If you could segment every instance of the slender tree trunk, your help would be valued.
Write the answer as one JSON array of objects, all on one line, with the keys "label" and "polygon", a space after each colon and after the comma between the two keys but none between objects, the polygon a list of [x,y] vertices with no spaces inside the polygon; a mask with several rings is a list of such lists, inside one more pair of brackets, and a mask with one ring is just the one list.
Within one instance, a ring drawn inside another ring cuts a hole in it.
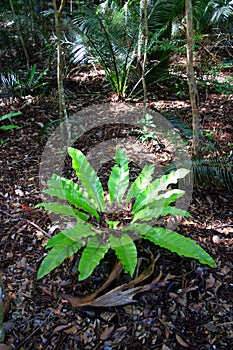
[{"label": "slender tree trunk", "polygon": [[195,78],[193,63],[193,48],[194,44],[193,31],[193,13],[192,0],[186,0],[185,4],[186,18],[187,45],[187,72],[189,88],[190,99],[192,111],[192,116],[193,138],[193,151],[196,155],[199,141],[199,129],[200,121],[199,104],[199,100],[197,88]]},{"label": "slender tree trunk", "polygon": [[148,16],[147,10],[148,4],[147,5],[147,0],[142,0],[143,6],[144,6],[143,10],[144,28],[144,52],[142,66],[142,78],[144,97],[144,107],[146,110],[147,96],[147,91],[145,75],[146,71],[147,59],[147,49],[149,37],[148,24],[148,20],[147,16]]},{"label": "slender tree trunk", "polygon": [[63,60],[62,56],[61,37],[61,19],[63,11],[65,6],[66,0],[61,0],[61,3],[59,9],[58,8],[56,2],[56,0],[52,0],[54,9],[55,21],[56,36],[57,42],[57,80],[59,99],[59,113],[60,123],[62,123],[64,119],[68,118],[67,117],[67,113],[65,99],[63,80]]}]

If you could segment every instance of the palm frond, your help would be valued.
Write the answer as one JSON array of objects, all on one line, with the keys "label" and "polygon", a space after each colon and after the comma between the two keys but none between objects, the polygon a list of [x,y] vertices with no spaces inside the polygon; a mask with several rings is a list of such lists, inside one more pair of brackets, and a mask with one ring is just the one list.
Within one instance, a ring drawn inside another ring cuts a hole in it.
[{"label": "palm frond", "polygon": [[228,188],[226,189],[233,193],[233,157],[231,156],[223,158],[201,159],[197,159],[192,161],[193,169],[194,182],[199,186],[204,185],[211,184],[221,188],[221,187]]},{"label": "palm frond", "polygon": [[[233,157],[231,153],[228,157],[216,158],[196,159],[192,159],[192,172],[191,177],[187,181],[194,181],[194,187],[202,187],[207,188],[212,187],[222,189],[226,189],[230,192],[233,192]],[[179,168],[179,164],[171,162],[170,164],[166,165],[165,170],[165,174],[175,170]]]}]

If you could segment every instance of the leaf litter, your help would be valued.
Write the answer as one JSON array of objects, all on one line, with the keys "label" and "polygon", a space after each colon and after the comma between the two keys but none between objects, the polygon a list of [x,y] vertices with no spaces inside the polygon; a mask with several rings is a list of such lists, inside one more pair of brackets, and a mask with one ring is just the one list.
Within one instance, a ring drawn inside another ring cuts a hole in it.
[{"label": "leaf litter", "polygon": [[[122,273],[122,268],[110,252],[104,261],[96,269],[91,277],[81,283],[77,281],[76,266],[79,256],[68,259],[57,269],[41,281],[36,281],[36,274],[44,253],[44,248],[49,236],[57,232],[58,228],[52,225],[45,212],[41,210],[34,210],[34,205],[41,201],[38,183],[38,170],[40,159],[46,140],[40,125],[46,125],[51,122],[50,103],[45,101],[43,107],[36,101],[26,107],[27,120],[20,116],[17,121],[20,128],[15,132],[11,131],[4,135],[0,158],[1,171],[0,175],[1,181],[0,194],[1,202],[0,263],[5,294],[4,301],[4,320],[5,338],[4,343],[0,344],[0,349],[105,349],[179,349],[183,348],[196,349],[230,349],[233,340],[232,325],[233,280],[232,271],[232,233],[233,211],[231,194],[216,190],[195,189],[189,210],[193,218],[183,220],[179,226],[179,232],[194,239],[206,249],[217,261],[217,268],[213,269],[203,266],[192,260],[186,259],[142,241],[138,242],[139,262],[136,276],[131,281],[128,275]],[[217,113],[222,99],[214,96],[210,111],[206,105],[204,122],[206,128],[210,127],[214,117],[215,127],[221,126],[224,131],[230,121]],[[231,96],[223,102],[227,112],[231,110]],[[71,109],[81,109],[80,98],[76,104],[73,100]],[[227,150],[227,142],[223,141],[223,151]],[[155,102],[156,107],[161,109],[162,103]],[[180,106],[178,112],[187,114]],[[174,99],[171,106],[177,111]],[[84,105],[93,102],[84,100]],[[101,103],[101,97],[94,102]],[[6,106],[4,113],[10,112]],[[165,101],[163,109],[167,108]]]}]

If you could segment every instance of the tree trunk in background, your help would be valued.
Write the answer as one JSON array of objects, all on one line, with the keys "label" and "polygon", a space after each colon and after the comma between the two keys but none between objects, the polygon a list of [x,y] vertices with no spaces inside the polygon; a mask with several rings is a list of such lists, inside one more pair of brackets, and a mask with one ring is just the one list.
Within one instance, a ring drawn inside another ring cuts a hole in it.
[{"label": "tree trunk in background", "polygon": [[23,50],[25,55],[26,60],[26,64],[29,71],[30,67],[29,57],[25,43],[24,38],[21,32],[23,32],[22,31],[19,24],[15,10],[15,8],[12,0],[10,0],[10,5],[13,16],[17,30],[17,35],[19,36]]},{"label": "tree trunk in background", "polygon": [[192,111],[192,116],[193,138],[193,151],[196,155],[199,141],[199,129],[200,121],[199,104],[199,100],[197,88],[196,84],[195,79],[193,64],[193,48],[194,44],[193,33],[193,13],[192,0],[186,0],[185,4],[186,18],[187,45],[187,72],[189,89],[190,99]]},{"label": "tree trunk in background", "polygon": [[149,37],[148,24],[148,16],[147,9],[148,3],[147,5],[147,0],[140,0],[140,6],[143,16],[143,22],[144,26],[143,35],[144,53],[142,59],[142,82],[143,86],[144,102],[144,110],[146,110],[147,94],[146,80],[145,77],[147,61],[147,50]]},{"label": "tree trunk in background", "polygon": [[[60,125],[63,121],[63,120],[67,118],[67,111],[66,109],[65,98],[63,80],[63,60],[62,56],[61,39],[61,19],[63,11],[65,6],[66,0],[61,0],[60,8],[58,9],[57,7],[56,0],[52,0],[54,9],[55,20],[55,24],[57,44],[57,80],[59,99],[59,111]],[[61,129],[62,135],[63,133]]]}]

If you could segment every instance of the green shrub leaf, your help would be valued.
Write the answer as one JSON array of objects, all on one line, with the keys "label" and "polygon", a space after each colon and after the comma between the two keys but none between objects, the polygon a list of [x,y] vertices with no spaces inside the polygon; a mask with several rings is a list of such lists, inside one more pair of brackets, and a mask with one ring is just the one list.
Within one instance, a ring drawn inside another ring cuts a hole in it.
[{"label": "green shrub leaf", "polygon": [[110,241],[111,247],[115,252],[117,256],[121,261],[125,272],[129,272],[131,276],[132,276],[135,270],[137,263],[137,250],[135,245],[131,238],[131,237],[126,234],[121,235],[120,237],[116,237],[111,234],[110,237]]},{"label": "green shrub leaf", "polygon": [[83,224],[81,223],[71,228],[63,230],[62,233],[67,237],[72,240],[78,242],[80,242],[83,241],[81,240],[90,236],[93,236],[97,234],[97,232],[91,229],[92,225],[88,224]]},{"label": "green shrub leaf", "polygon": [[106,205],[104,199],[104,194],[103,190],[102,185],[96,173],[93,169],[83,153],[81,151],[71,147],[69,147],[68,152],[72,159],[72,165],[76,173],[77,177],[81,180],[82,184],[86,189],[88,193],[88,198],[93,201],[93,204],[98,211],[105,211]]},{"label": "green shrub leaf", "polygon": [[[139,211],[134,215],[133,222],[138,221],[136,220],[147,221],[154,219],[152,218],[157,218],[161,216],[165,216],[169,214],[174,213],[171,215],[180,215],[181,211],[176,211],[177,208],[168,206],[172,203],[177,199],[181,197],[182,197],[185,192],[181,190],[175,189],[176,190],[171,190],[156,197],[154,201],[149,203],[147,206]],[[188,214],[184,216],[190,216],[187,212],[183,211],[184,214]]]},{"label": "green shrub leaf", "polygon": [[168,185],[177,183],[178,179],[184,178],[189,172],[189,170],[185,169],[179,169],[177,170],[172,172],[168,174],[164,175],[160,178],[154,181],[142,192],[137,197],[133,207],[132,212],[134,214],[136,213],[144,207],[148,205],[155,200],[159,193],[159,192],[164,191],[167,189]]},{"label": "green shrub leaf", "polygon": [[142,170],[140,174],[135,180],[132,184],[127,194],[127,195],[126,199],[127,203],[133,198],[137,198],[137,197],[149,184],[152,179],[152,178],[154,171],[154,166],[152,165],[146,165]]},{"label": "green shrub leaf", "polygon": [[118,163],[112,169],[109,179],[108,184],[108,188],[110,196],[110,202],[112,203],[117,200],[118,205],[119,205],[128,187],[129,183],[129,174],[128,159],[124,149],[117,149],[116,152],[115,161]]},{"label": "green shrub leaf", "polygon": [[110,245],[108,244],[102,244],[98,241],[97,237],[92,237],[90,238],[89,238],[86,246],[83,252],[79,263],[78,270],[80,274],[79,275],[78,280],[80,281],[85,279],[89,277],[95,268],[99,264],[100,260],[104,258],[105,255],[109,249]]},{"label": "green shrub leaf", "polygon": [[2,121],[6,119],[9,119],[16,116],[22,115],[22,112],[18,111],[14,112],[13,112],[6,114],[5,114],[2,116],[0,116],[0,121]]},{"label": "green shrub leaf", "polygon": [[80,219],[83,221],[87,221],[87,215],[69,206],[61,204],[62,203],[56,202],[43,202],[36,205],[35,208],[44,207],[45,210],[49,210],[53,212],[55,214],[60,214],[66,216],[75,217]]},{"label": "green shrub leaf", "polygon": [[209,265],[211,267],[216,267],[216,264],[212,257],[200,246],[195,242],[189,238],[187,238],[175,232],[165,228],[161,227],[152,227],[146,224],[132,224],[123,230],[126,231],[134,231],[138,232],[143,239],[147,239],[163,248],[169,249],[169,250],[178,254],[178,255],[196,259],[199,260],[200,263]]},{"label": "green shrub leaf", "polygon": [[[37,276],[37,279],[40,279],[49,273],[63,262],[66,258],[71,256],[75,254],[81,247],[82,246],[78,243],[71,240],[67,239],[65,240],[61,240],[61,242],[56,244],[44,259],[40,266]],[[58,237],[61,238],[61,236]]]},{"label": "green shrub leaf", "polygon": [[71,180],[69,180],[63,177],[61,177],[53,173],[52,177],[47,183],[51,188],[43,190],[45,194],[46,193],[52,196],[57,197],[60,199],[64,199],[66,200],[72,205],[83,210],[91,215],[95,216],[98,220],[99,219],[99,215],[94,207],[89,201],[86,194],[84,192],[80,187]]}]

